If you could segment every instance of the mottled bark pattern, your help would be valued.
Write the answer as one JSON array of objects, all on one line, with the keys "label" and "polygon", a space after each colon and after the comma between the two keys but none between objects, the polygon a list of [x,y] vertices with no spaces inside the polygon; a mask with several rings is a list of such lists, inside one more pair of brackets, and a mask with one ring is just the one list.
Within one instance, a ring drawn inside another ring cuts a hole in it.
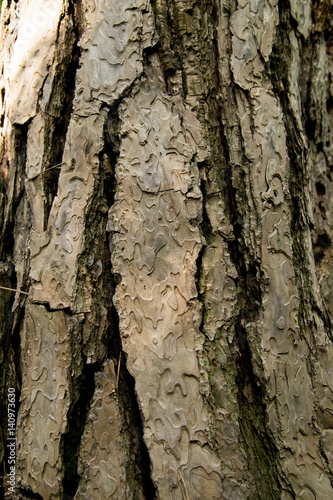
[{"label": "mottled bark pattern", "polygon": [[65,430],[68,407],[68,381],[69,373],[68,338],[63,311],[48,312],[44,306],[29,304],[25,310],[25,317],[21,339],[22,386],[21,395],[20,413],[17,425],[18,452],[21,459],[22,477],[22,482],[34,491],[38,491],[43,498],[59,495],[61,481],[63,474],[59,452],[61,436]]},{"label": "mottled bark pattern", "polygon": [[332,330],[333,298],[332,209],[333,31],[329,0],[308,1],[124,0],[119,3],[109,0],[4,0],[1,19],[1,224],[0,261],[1,458],[3,476],[6,471],[6,395],[8,387],[16,387],[18,408],[17,487],[14,495],[3,480],[0,495],[15,499],[33,498],[202,500],[283,499],[319,500],[333,497],[333,371]]}]

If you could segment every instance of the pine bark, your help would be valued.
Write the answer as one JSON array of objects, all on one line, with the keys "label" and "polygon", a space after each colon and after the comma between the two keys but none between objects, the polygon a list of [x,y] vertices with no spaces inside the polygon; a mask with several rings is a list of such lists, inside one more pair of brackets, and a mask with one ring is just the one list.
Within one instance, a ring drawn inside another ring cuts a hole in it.
[{"label": "pine bark", "polygon": [[[4,0],[1,14],[0,243],[0,350],[1,496],[16,499],[243,500],[248,499],[321,500],[333,497],[333,355],[332,346],[333,284],[333,210],[331,206],[333,158],[333,25],[330,0],[225,0],[123,0],[119,3],[108,0]],[[6,479],[8,458],[7,393],[15,387],[17,416],[16,485],[13,494]]]}]

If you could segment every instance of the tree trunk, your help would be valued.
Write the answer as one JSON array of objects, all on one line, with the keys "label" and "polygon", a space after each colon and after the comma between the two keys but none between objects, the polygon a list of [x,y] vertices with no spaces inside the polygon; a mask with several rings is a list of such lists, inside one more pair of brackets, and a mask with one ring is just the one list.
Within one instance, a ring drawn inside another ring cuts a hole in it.
[{"label": "tree trunk", "polygon": [[[321,500],[333,498],[333,376],[332,342],[333,286],[333,209],[331,204],[333,159],[333,32],[330,0],[228,1],[206,0],[4,0],[1,10],[1,184],[0,315],[2,496],[15,499],[120,499],[201,500],[284,499]],[[16,393],[17,431],[9,425],[12,389]],[[15,454],[10,452],[14,434],[17,439]],[[14,469],[15,487],[9,480]]]}]

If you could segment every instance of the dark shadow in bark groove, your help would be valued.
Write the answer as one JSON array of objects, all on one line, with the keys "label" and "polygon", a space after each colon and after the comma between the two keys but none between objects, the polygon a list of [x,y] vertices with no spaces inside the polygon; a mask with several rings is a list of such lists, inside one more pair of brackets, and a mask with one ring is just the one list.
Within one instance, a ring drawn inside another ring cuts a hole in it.
[{"label": "dark shadow in bark groove", "polygon": [[[70,393],[73,399],[68,414],[67,431],[62,440],[62,451],[65,475],[63,482],[64,500],[73,498],[79,485],[80,477],[77,472],[77,468],[80,445],[95,389],[95,373],[103,370],[103,364],[106,359],[112,359],[116,368],[120,362],[120,374],[117,392],[117,399],[122,426],[121,437],[126,458],[126,481],[135,496],[138,484],[142,485],[147,500],[152,500],[156,497],[155,489],[150,476],[150,461],[148,452],[143,439],[143,426],[134,386],[134,380],[126,368],[125,356],[122,349],[117,313],[112,301],[117,280],[112,271],[107,229],[108,210],[114,204],[115,184],[115,169],[120,146],[118,109],[117,105],[110,109],[104,132],[105,147],[100,153],[100,172],[96,174],[94,194],[87,208],[85,229],[84,248],[78,259],[78,269],[76,285],[76,296],[79,301],[77,307],[77,314],[80,314],[79,302],[86,292],[86,279],[90,283],[92,295],[89,314],[80,324],[75,320],[76,325],[71,335],[73,352],[82,357],[83,369],[71,380]],[[101,309],[108,311],[106,321],[102,334],[99,327],[102,323]],[[92,365],[86,362],[92,351],[95,361]],[[95,264],[99,259],[101,272],[95,273]],[[85,342],[78,340],[81,334],[85,336]],[[77,327],[80,331],[78,336]]]},{"label": "dark shadow in bark groove", "polygon": [[[317,354],[317,325],[314,319],[316,315],[321,319],[328,337],[333,341],[333,329],[332,320],[325,303],[319,304],[314,292],[310,263],[312,258],[318,267],[332,241],[323,234],[318,234],[308,213],[307,196],[308,187],[311,173],[308,168],[308,150],[314,144],[318,152],[323,152],[322,134],[317,132],[321,127],[320,119],[312,112],[318,105],[313,99],[312,95],[313,75],[314,68],[312,62],[315,57],[315,47],[321,34],[314,29],[306,40],[302,39],[297,32],[297,25],[290,13],[289,0],[279,0],[278,4],[279,12],[279,23],[277,27],[276,40],[267,71],[273,75],[278,72],[283,83],[282,87],[278,87],[276,80],[272,79],[274,92],[279,95],[283,114],[288,154],[290,161],[289,186],[290,191],[289,202],[291,213],[291,230],[293,257],[295,276],[300,302],[298,314],[300,336],[309,348],[309,360],[307,364],[308,372],[314,386],[316,385],[314,366]],[[303,133],[293,112],[290,97],[292,93],[289,74],[292,63],[292,47],[289,34],[293,30],[300,43],[301,75],[299,86],[300,90],[303,126],[308,140],[307,146],[302,137]],[[333,486],[333,475],[330,470],[327,457],[319,442],[319,450],[330,481]],[[313,245],[313,253],[308,251],[307,237],[309,231],[315,231],[312,235],[316,240]],[[315,187],[318,200],[325,194],[326,188],[322,183],[317,183]],[[315,403],[316,417],[317,421],[313,420],[314,425],[320,424],[321,408]],[[310,332],[311,338],[310,342],[302,335],[303,327]],[[313,18],[316,14],[316,8],[313,9]]]},{"label": "dark shadow in bark groove", "polygon": [[22,496],[18,497],[23,500],[29,499],[34,500],[44,500],[42,496],[37,493],[35,493],[30,490],[23,488],[19,488],[19,491]]},{"label": "dark shadow in bark groove", "polygon": [[[108,311],[111,330],[109,336],[105,338],[107,357],[113,359],[116,368],[120,362],[119,386],[117,390],[120,415],[122,420],[123,432],[129,439],[129,449],[126,450],[126,439],[123,439],[124,447],[129,459],[126,464],[127,474],[127,481],[131,491],[135,493],[137,484],[141,484],[145,495],[146,500],[154,500],[157,496],[155,488],[151,478],[151,467],[149,454],[143,438],[143,425],[135,387],[135,380],[126,367],[126,357],[123,351],[119,326],[119,318],[111,297],[111,306]],[[113,206],[116,187],[115,173],[120,147],[120,122],[118,109],[119,101],[109,109],[108,119],[104,130],[105,140],[105,150],[101,154],[103,169],[103,190],[106,203],[109,208]],[[120,277],[114,275],[111,263],[111,251],[107,245],[107,269],[109,273],[111,296],[112,298]],[[135,461],[130,457],[136,449]],[[109,238],[110,247],[112,247],[112,232]]]},{"label": "dark shadow in bark groove", "polygon": [[120,122],[118,114],[118,105],[113,105],[109,110],[108,117],[106,121],[104,129],[105,147],[105,151],[100,155],[103,167],[103,181],[104,195],[108,208],[112,207],[114,203],[114,198],[116,189],[115,170],[119,155],[120,141],[119,133],[120,135]]},{"label": "dark shadow in bark groove", "polygon": [[[16,402],[15,408],[16,418],[19,408],[19,403],[21,382],[20,363],[20,327],[24,314],[25,296],[20,296],[18,305],[13,313],[12,309],[16,293],[6,290],[0,290],[0,348],[1,352],[0,373],[0,421],[3,443],[5,447],[3,461],[0,467],[0,496],[4,494],[4,474],[8,459],[6,443],[8,430],[7,395],[7,389],[11,387],[15,388]],[[8,166],[8,176],[7,181],[1,177],[1,192],[5,194],[0,211],[2,218],[2,224],[0,236],[0,286],[17,289],[17,278],[13,262],[14,244],[14,230],[16,214],[24,192],[26,152],[28,124],[23,125],[16,125],[13,130],[14,158],[13,163]],[[28,277],[24,275],[23,286],[28,285]],[[13,186],[11,194],[7,194],[10,189],[10,182]]]},{"label": "dark shadow in bark groove", "polygon": [[236,364],[238,371],[236,379],[238,390],[238,401],[240,412],[240,428],[244,439],[245,447],[248,457],[249,465],[251,469],[257,486],[258,498],[265,500],[277,500],[281,498],[281,486],[276,468],[276,461],[278,457],[278,451],[271,438],[269,431],[266,426],[266,406],[260,382],[253,371],[251,350],[248,342],[246,330],[241,325],[242,318],[240,314],[238,323],[236,326],[236,335],[235,340],[238,346],[239,354]]},{"label": "dark shadow in bark groove", "polygon": [[[25,190],[26,168],[26,158],[27,138],[29,122],[24,125],[15,125],[12,132],[13,136],[13,161],[11,165],[4,165],[1,173],[0,188],[4,196],[0,203],[0,211],[2,218],[2,225],[0,235],[0,254],[2,262],[7,257],[12,255],[12,251],[14,243],[14,237],[13,230],[15,215]],[[3,179],[3,171],[7,170],[7,179]],[[10,183],[12,183],[12,193],[6,194],[11,188]]]},{"label": "dark shadow in bark groove", "polygon": [[[278,451],[267,425],[267,413],[264,393],[259,379],[254,372],[252,358],[252,352],[245,324],[252,322],[253,324],[258,318],[262,301],[260,264],[251,257],[243,239],[242,210],[236,197],[236,189],[231,185],[228,196],[228,206],[232,224],[234,228],[235,240],[228,242],[231,258],[237,270],[238,276],[236,280],[238,291],[238,298],[241,309],[235,328],[235,336],[233,342],[234,362],[237,370],[236,383],[238,390],[239,423],[243,439],[243,445],[247,455],[250,470],[255,480],[258,498],[264,500],[277,500],[281,498],[281,471],[277,469]],[[245,182],[245,172],[241,173],[237,189],[241,189]],[[292,493],[292,489],[287,480],[283,478],[283,487]],[[250,263],[247,267],[243,257],[248,252]]]},{"label": "dark shadow in bark groove", "polygon": [[154,14],[156,27],[159,34],[159,40],[157,46],[166,87],[168,93],[171,89],[170,86],[169,77],[175,75],[176,71],[180,71],[182,80],[182,96],[185,98],[187,94],[187,88],[186,77],[183,58],[185,53],[182,38],[180,34],[178,15],[178,8],[174,0],[164,0],[160,1],[152,0],[151,3]]},{"label": "dark shadow in bark groove", "polygon": [[[234,240],[227,241],[231,259],[236,268],[238,276],[236,280],[238,300],[241,310],[234,328],[235,335],[231,347],[237,372],[236,383],[238,391],[239,423],[250,471],[256,484],[258,498],[264,500],[280,500],[282,486],[277,468],[278,452],[270,432],[267,426],[267,414],[264,395],[259,378],[255,375],[252,362],[252,352],[245,324],[256,321],[259,317],[262,300],[261,282],[262,278],[260,263],[254,260],[251,249],[247,247],[244,240],[243,231],[244,218],[246,213],[246,193],[245,189],[246,175],[245,170],[237,166],[231,167],[229,163],[229,157],[228,142],[222,122],[223,108],[220,117],[221,144],[225,155],[228,160],[228,165],[225,171],[225,181],[227,188],[225,192],[226,205],[235,236]],[[284,477],[284,488],[292,491],[290,487]],[[245,264],[244,255],[248,255],[249,264]]]},{"label": "dark shadow in bark groove", "polygon": [[[308,214],[307,199],[306,193],[310,175],[307,169],[307,151],[302,137],[302,132],[293,113],[289,98],[291,92],[288,74],[292,61],[292,48],[289,36],[290,31],[298,31],[290,12],[289,0],[279,0],[279,24],[277,28],[276,40],[267,70],[273,76],[277,71],[283,84],[282,88],[278,86],[276,79],[271,78],[274,91],[279,97],[283,111],[284,123],[287,135],[287,147],[290,164],[289,186],[290,190],[289,202],[292,216],[291,221],[291,230],[294,266],[297,286],[300,299],[299,318],[301,326],[306,320],[309,325],[313,324],[311,311],[315,310],[323,322],[328,335],[333,341],[333,328],[331,318],[324,304],[322,309],[318,307],[317,301],[313,294],[313,289],[309,261],[312,257],[307,250],[306,233],[308,229],[313,230],[313,225]],[[315,127],[319,126],[309,114],[311,107],[311,70],[306,84],[306,90],[303,100],[308,98],[309,102],[302,103],[304,125],[310,142],[315,140],[314,133]],[[307,56],[312,58],[317,35],[315,32],[301,47],[301,56],[304,60]],[[325,255],[321,244],[314,257],[316,265],[320,262]],[[319,184],[316,188],[322,193],[324,186]],[[315,325],[311,334],[315,335]],[[306,67],[303,71],[306,75]]]},{"label": "dark shadow in bark groove", "polygon": [[79,33],[79,29],[74,12],[74,5],[69,1],[67,15],[73,22],[73,29],[69,29],[68,24],[66,27],[66,41],[59,44],[56,48],[57,57],[59,62],[56,67],[51,94],[45,113],[45,130],[43,164],[43,179],[46,198],[44,206],[45,215],[44,220],[44,230],[46,230],[49,216],[53,201],[58,192],[58,181],[60,173],[60,168],[49,168],[61,164],[66,137],[71,115],[75,90],[75,77],[79,62],[80,54],[80,48],[78,47]]},{"label": "dark shadow in bark groove", "polygon": [[129,484],[131,491],[136,492],[136,484],[141,484],[143,489],[146,500],[154,500],[157,496],[156,490],[151,477],[151,466],[149,453],[143,438],[143,423],[135,389],[135,379],[129,372],[126,366],[126,358],[122,348],[121,337],[119,329],[119,319],[114,305],[112,308],[112,316],[113,334],[108,344],[108,358],[113,359],[116,367],[120,363],[120,373],[118,391],[118,402],[124,431],[129,439],[130,445],[127,451],[129,456],[135,450],[136,459],[128,461],[126,466],[127,470],[127,483]]},{"label": "dark shadow in bark groove", "polygon": [[101,363],[87,364],[85,359],[83,359],[84,366],[81,374],[75,382],[75,386],[72,389],[73,393],[79,393],[78,399],[72,403],[69,409],[67,417],[67,431],[62,437],[62,452],[64,468],[63,491],[64,498],[68,499],[73,498],[78,487],[80,478],[77,472],[78,457],[80,444],[86,421],[95,389],[95,381],[94,376],[101,368]]},{"label": "dark shadow in bark groove", "polygon": [[[235,326],[235,336],[233,342],[234,361],[237,370],[236,383],[238,391],[239,422],[250,469],[256,483],[258,498],[267,499],[279,499],[281,494],[281,486],[276,466],[276,461],[278,457],[278,453],[266,424],[266,406],[264,402],[264,396],[259,379],[254,372],[252,362],[252,353],[246,328],[242,326],[246,323],[255,322],[258,317],[262,301],[260,283],[260,266],[249,256],[251,264],[245,265],[243,255],[249,252],[243,239],[243,207],[239,207],[239,200],[236,196],[236,191],[231,182],[227,198],[229,211],[234,230],[235,239],[228,242],[231,258],[237,270],[238,276],[236,280],[238,291],[238,300],[242,309]],[[245,183],[245,174],[242,170],[238,180],[238,189],[242,189]],[[232,177],[232,171],[227,173]]]},{"label": "dark shadow in bark groove", "polygon": [[[78,258],[77,265],[76,290],[76,314],[67,310],[68,317],[69,333],[74,376],[72,376],[69,387],[69,392],[71,400],[67,418],[66,433],[62,436],[61,451],[63,460],[64,476],[63,482],[64,500],[74,497],[79,485],[80,479],[77,469],[81,440],[85,427],[95,389],[95,374],[101,371],[107,354],[104,343],[107,336],[112,337],[113,327],[109,317],[100,336],[98,327],[103,324],[102,309],[106,309],[114,290],[111,283],[109,258],[106,237],[107,206],[103,195],[104,191],[103,174],[97,176],[95,186],[95,192],[87,208],[84,241],[84,247]],[[91,304],[87,312],[80,302],[86,293],[86,279],[91,283]],[[96,352],[92,363],[87,361],[91,351]],[[96,272],[96,261],[100,259],[101,272]],[[75,363],[80,359],[80,369]],[[95,257],[90,261],[91,256]]]}]

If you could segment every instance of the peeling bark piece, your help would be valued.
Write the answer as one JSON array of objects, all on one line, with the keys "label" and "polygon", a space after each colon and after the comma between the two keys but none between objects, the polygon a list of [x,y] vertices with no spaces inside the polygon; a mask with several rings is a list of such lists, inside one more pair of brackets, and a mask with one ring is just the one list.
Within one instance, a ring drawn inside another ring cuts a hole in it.
[{"label": "peeling bark piece", "polygon": [[[249,91],[249,101],[239,92],[238,101],[241,112],[241,127],[247,157],[253,161],[250,177],[256,205],[260,218],[258,234],[261,238],[261,265],[269,285],[263,294],[262,303],[263,307],[257,335],[250,336],[253,350],[259,352],[257,369],[258,376],[263,371],[269,401],[275,400],[275,404],[270,404],[268,408],[269,425],[279,449],[281,438],[284,447],[290,449],[298,457],[296,461],[291,457],[281,459],[281,465],[296,494],[301,496],[313,492],[323,495],[332,490],[329,478],[324,473],[325,468],[320,454],[319,443],[311,424],[314,413],[311,378],[307,368],[310,338],[300,338],[297,316],[298,298],[292,262],[292,241],[290,231],[290,210],[285,200],[288,170],[286,140],[282,111],[273,93],[261,87],[253,80],[245,84],[239,80],[238,70],[235,65],[233,69],[236,81]],[[250,123],[255,124],[252,132]]]},{"label": "peeling bark piece", "polygon": [[62,0],[36,0],[28,2],[20,2],[17,25],[17,37],[5,66],[5,91],[11,97],[6,99],[6,110],[8,118],[14,123],[23,124],[35,115],[38,101],[41,92],[47,94],[52,83],[52,72],[49,77],[49,69],[53,62],[54,50],[57,33],[57,29],[63,5]]},{"label": "peeling bark piece", "polygon": [[[33,300],[39,302],[48,302],[52,308],[74,307],[73,300],[77,258],[82,248],[85,212],[94,187],[94,178],[99,166],[99,154],[103,147],[103,133],[106,116],[105,109],[99,113],[102,103],[111,105],[125,89],[129,87],[142,70],[142,50],[151,44],[153,33],[153,24],[151,14],[145,2],[141,2],[133,10],[130,2],[115,7],[103,2],[98,8],[90,6],[86,13],[86,21],[89,27],[80,43],[83,51],[78,72],[73,116],[70,121],[59,180],[58,193],[51,210],[48,223],[50,238],[48,245],[40,249],[40,254],[34,255],[31,276],[35,283],[33,289]],[[144,26],[143,30],[139,29],[142,22]],[[115,62],[111,54],[115,54]],[[89,89],[89,95],[84,95]]]},{"label": "peeling bark piece", "polygon": [[59,498],[63,473],[61,458],[60,441],[61,434],[65,431],[67,413],[69,404],[68,393],[68,378],[69,354],[65,315],[62,311],[48,312],[43,305],[28,305],[21,335],[22,368],[23,374],[20,408],[17,428],[18,456],[18,477],[23,488],[30,489],[44,498]]},{"label": "peeling bark piece", "polygon": [[[135,378],[137,391],[144,418],[144,434],[153,466],[152,475],[160,498],[182,499],[181,491],[185,484],[190,498],[199,499],[203,494],[212,499],[221,497],[221,473],[219,461],[211,445],[208,415],[199,393],[200,375],[197,352],[202,349],[203,338],[199,331],[200,315],[194,278],[197,258],[201,245],[199,227],[192,223],[201,217],[201,195],[193,197],[193,192],[198,193],[198,171],[193,160],[201,147],[193,137],[201,138],[200,125],[196,117],[177,97],[172,98],[163,94],[158,82],[160,73],[157,67],[148,80],[144,81],[121,106],[122,133],[124,137],[121,144],[119,160],[116,168],[117,182],[116,201],[110,212],[113,245],[112,260],[114,272],[121,274],[121,282],[117,287],[114,300],[120,317],[120,328],[129,370]],[[173,174],[189,176],[190,182],[185,193],[175,188]],[[141,196],[131,197],[131,188],[134,184],[141,192]],[[154,181],[151,180],[151,165],[154,158]],[[188,123],[197,132],[189,134]],[[180,119],[183,115],[185,119],[182,126]]]},{"label": "peeling bark piece", "polygon": [[[51,308],[62,308],[72,306],[76,272],[76,262],[82,247],[85,212],[89,198],[92,194],[94,185],[94,176],[97,172],[99,161],[98,155],[103,147],[102,138],[106,112],[99,115],[85,118],[73,118],[70,122],[63,159],[63,165],[59,179],[58,194],[53,203],[48,222],[48,228],[50,239],[49,244],[41,248],[39,253],[33,256],[32,263],[31,278],[35,281],[32,297],[34,301],[49,303]],[[78,142],[84,146],[77,148]]]},{"label": "peeling bark piece", "polygon": [[87,2],[86,9],[86,29],[79,43],[82,50],[81,65],[77,73],[77,92],[74,102],[74,113],[82,116],[88,116],[92,113],[98,112],[102,104],[111,105],[132,83],[143,71],[143,50],[153,44],[154,34],[154,21],[149,0],[127,0],[117,4],[108,0],[102,0],[98,2]]},{"label": "peeling bark piece", "polygon": [[262,73],[264,69],[262,58],[267,61],[272,50],[272,46],[275,30],[275,26],[278,22],[278,16],[277,1],[271,2],[265,1],[261,2],[250,1],[238,2],[238,9],[232,15],[230,20],[232,36],[232,49],[231,64],[235,81],[242,89],[249,89],[254,85],[262,85]]},{"label": "peeling bark piece", "polygon": [[290,8],[291,14],[297,23],[297,28],[300,33],[306,38],[309,36],[311,28],[311,2],[308,0],[292,0],[290,3]]}]

